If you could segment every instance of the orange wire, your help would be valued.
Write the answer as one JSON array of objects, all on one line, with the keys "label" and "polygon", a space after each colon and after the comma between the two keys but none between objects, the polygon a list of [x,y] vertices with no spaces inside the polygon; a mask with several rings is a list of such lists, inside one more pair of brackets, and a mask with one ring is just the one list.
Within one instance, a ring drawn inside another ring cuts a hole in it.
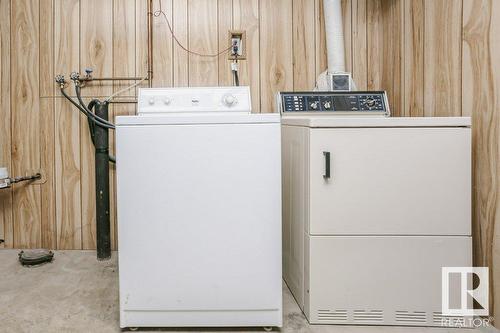
[{"label": "orange wire", "polygon": [[166,14],[162,9],[161,2],[161,0],[158,0],[159,4],[159,10],[153,12],[154,17],[158,17],[161,15],[163,16],[166,22],[173,39],[178,45],[179,47],[188,53],[202,57],[217,57],[224,53],[228,52],[232,47],[232,46],[229,47],[217,53],[213,54],[205,54],[189,50],[188,48],[182,45],[182,44],[177,38],[170,23]]}]

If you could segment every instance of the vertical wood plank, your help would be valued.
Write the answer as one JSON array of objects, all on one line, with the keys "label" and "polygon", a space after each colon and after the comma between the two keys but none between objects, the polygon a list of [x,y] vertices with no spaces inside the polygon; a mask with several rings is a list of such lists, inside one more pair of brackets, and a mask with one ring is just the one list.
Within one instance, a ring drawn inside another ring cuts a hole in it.
[{"label": "vertical wood plank", "polygon": [[[113,55],[112,50],[113,14],[113,0],[85,0],[80,2],[80,69],[83,74],[85,68],[93,68],[93,76],[100,77],[108,77],[112,75]],[[109,96],[112,92],[112,88],[113,84],[109,81],[96,82],[86,85],[82,90],[82,94],[86,96]]]},{"label": "vertical wood plank", "polygon": [[352,58],[353,55],[352,50],[353,45],[352,42],[352,27],[351,6],[352,0],[342,0],[341,2],[343,25],[344,38],[345,58],[345,64],[347,72],[352,72],[353,59]]},{"label": "vertical wood plank", "polygon": [[[100,77],[110,77],[113,73],[113,51],[112,47],[113,31],[113,12],[113,0],[86,0],[80,2],[80,61],[82,68],[91,67],[94,71],[93,75]],[[96,211],[95,204],[96,199],[95,186],[95,150],[90,138],[88,121],[86,116],[80,114],[80,155],[81,199],[81,211],[82,249],[95,249],[96,245]],[[92,82],[82,89],[86,96],[108,96],[112,93],[113,83],[109,81],[100,83]],[[89,104],[90,99],[86,99],[84,103]]]},{"label": "vertical wood plank", "polygon": [[463,4],[463,54],[462,69],[463,77],[461,90],[463,107],[463,113],[472,116],[473,145],[473,242],[474,266],[486,266],[490,268],[490,313],[494,318],[493,324],[500,320],[500,270],[499,266],[500,250],[500,232],[498,227],[500,223],[500,102],[499,96],[500,78],[499,66],[500,36],[500,4],[495,1],[487,0],[465,0]]},{"label": "vertical wood plank", "polygon": [[260,21],[261,31],[266,31],[260,37],[261,62],[260,69],[261,91],[261,113],[275,112],[275,97],[277,92],[289,90],[293,89],[293,79],[292,18],[292,0],[261,0]]},{"label": "vertical wood plank", "polygon": [[56,184],[56,195],[57,249],[82,249],[81,203],[80,172],[80,156],[79,119],[79,115],[75,109],[64,99],[58,98],[55,100],[56,114],[56,136],[55,140],[56,148],[55,164]]},{"label": "vertical wood plank", "polygon": [[41,246],[44,248],[56,249],[57,245],[55,201],[55,168],[54,164],[55,154],[55,118],[54,101],[52,97],[46,99],[45,97],[55,95],[54,66],[54,0],[39,0],[40,22],[39,38],[41,42],[39,47],[40,53],[40,95],[44,98],[40,98],[40,160],[41,168],[45,181],[40,185],[41,195]]},{"label": "vertical wood plank", "polygon": [[[233,0],[217,0],[218,14],[217,13],[218,22],[218,52],[221,52],[225,50],[229,47],[228,36],[228,31],[233,29]],[[231,69],[231,62],[228,58],[228,52],[223,52],[218,57],[218,86],[231,86],[233,83],[233,77]]]},{"label": "vertical wood plank", "polygon": [[[113,48],[113,75],[118,76],[135,76],[136,71],[135,66],[136,36],[135,32],[136,22],[136,0],[114,0],[114,9]],[[110,164],[110,187],[111,191],[110,196],[111,241],[113,249],[117,249],[116,206],[116,168],[114,164]],[[123,115],[131,115],[135,113],[135,105],[131,104],[113,104],[111,111],[110,118],[114,123],[114,117]],[[110,131],[110,154],[115,156],[115,140],[114,131]],[[119,90],[126,84],[132,84],[132,82],[120,83],[115,81],[114,88],[115,92]],[[132,89],[121,96],[133,96],[137,93]]]},{"label": "vertical wood plank", "polygon": [[371,0],[367,2],[367,33],[368,31],[367,40],[367,59],[368,79],[367,88],[370,90],[376,90],[382,88],[383,60],[383,30],[382,5],[380,0]]},{"label": "vertical wood plank", "polygon": [[[148,33],[147,24],[148,15],[147,8],[147,1],[143,0],[136,0],[135,6],[136,8],[135,28],[136,32],[135,43],[136,43],[135,62],[136,75],[140,77],[146,77],[148,73],[147,72],[147,68],[148,56],[147,52],[148,42],[147,37]],[[153,84],[157,73],[157,69],[153,67],[154,74],[153,75]],[[141,84],[140,88],[141,87],[148,87],[148,82],[146,81]],[[154,2],[153,11],[159,9],[157,3]],[[153,24],[160,18],[153,17]],[[153,49],[157,46],[154,44]],[[153,35],[155,34],[153,31]]]},{"label": "vertical wood plank", "polygon": [[[82,249],[81,216],[80,161],[80,138],[79,113],[66,99],[56,97],[55,102],[55,145],[56,149],[55,162],[56,208],[57,236],[57,249]],[[67,73],[79,68],[79,0],[55,0],[55,33],[54,42],[56,54],[54,65],[56,73]]]},{"label": "vertical wood plank", "polygon": [[[212,55],[217,53],[218,47],[217,19],[218,15],[217,8],[217,2],[213,0],[188,0],[188,18],[189,26],[188,31],[189,45],[189,49],[195,52],[207,55]],[[215,86],[218,82],[218,64],[217,57],[204,57],[190,53],[189,58],[189,86]]]},{"label": "vertical wood plank", "polygon": [[404,82],[404,59],[403,8],[403,2],[399,0],[383,1],[383,9],[385,13],[389,13],[389,19],[384,21],[384,55],[384,78],[387,80],[392,80],[391,94],[389,98],[391,105],[391,114],[394,116],[402,116],[404,111],[404,92],[403,88]]},{"label": "vertical wood plank", "polygon": [[[136,76],[136,71],[135,65],[136,59],[136,33],[135,29],[136,25],[136,0],[114,0],[113,7],[113,52],[113,76]],[[117,81],[113,83],[113,90],[117,91],[135,82],[129,81]],[[119,96],[135,96],[136,92],[132,89]],[[144,11],[141,16],[147,15]],[[137,74],[140,76],[147,73]]]},{"label": "vertical wood plank", "polygon": [[[173,4],[173,29],[179,43],[183,46],[189,48],[188,27],[188,0],[175,0]],[[173,49],[173,77],[174,75],[173,82],[174,86],[179,87],[185,87],[189,85],[189,58],[187,52],[180,46],[174,42]]]},{"label": "vertical wood plank", "polygon": [[57,248],[57,243],[55,201],[55,167],[54,163],[55,157],[55,111],[53,98],[40,98],[40,159],[41,167],[44,177],[44,182],[40,185],[41,189],[41,247],[46,248],[53,249]]},{"label": "vertical wood plank", "polygon": [[367,88],[368,75],[367,60],[367,0],[352,0],[351,10],[352,8],[352,76],[358,90],[366,90]]},{"label": "vertical wood plank", "polygon": [[[72,71],[78,70],[79,66],[79,12],[79,0],[54,0],[54,53],[55,55],[53,61],[54,73],[66,75],[66,79],[69,79],[68,74]],[[58,87],[56,87],[56,96],[61,96]]]},{"label": "vertical wood plank", "polygon": [[424,66],[425,70],[424,87],[424,112],[426,116],[461,116],[461,72],[462,16],[462,1],[443,1],[425,0],[425,5]]},{"label": "vertical wood plank", "polygon": [[[12,174],[17,175],[31,174],[40,168],[39,131],[39,106],[38,102],[39,94],[39,8],[37,0],[12,1],[11,44],[12,55],[11,60],[12,144]],[[40,186],[27,183],[22,183],[14,186],[13,206],[14,234],[14,247],[39,247],[41,243],[41,216]]]},{"label": "vertical wood plank", "polygon": [[259,0],[233,0],[233,11],[234,29],[246,30],[247,51],[247,59],[240,62],[240,83],[243,85],[249,85],[251,89],[252,107],[252,113],[260,113],[260,38],[259,15]]},{"label": "vertical wood plank", "polygon": [[315,28],[315,35],[316,43],[315,41],[316,49],[316,79],[320,73],[324,72],[327,68],[327,56],[326,39],[325,22],[324,15],[323,0],[315,0],[314,4],[315,8],[316,23]]},{"label": "vertical wood plank", "polygon": [[[10,58],[11,54],[10,49],[10,19],[11,13],[10,0],[0,0],[0,12],[5,13],[1,21],[0,19],[0,167],[7,167],[10,173],[12,171],[11,156],[11,119],[10,90]],[[5,241],[0,243],[0,248],[4,247],[13,248],[13,227],[12,204],[12,189],[5,189],[0,192],[0,239]]]},{"label": "vertical wood plank", "polygon": [[[172,42],[172,37],[164,16],[161,15],[157,17],[153,17],[154,26],[153,27],[154,31],[153,36],[153,66],[155,74],[154,73],[153,83],[155,87],[171,87],[173,83],[173,63],[172,59],[173,55]],[[161,7],[170,22],[173,22],[172,17],[172,0],[161,0]],[[159,1],[155,1],[154,4],[156,6]],[[160,7],[155,7],[154,10],[158,10]]]},{"label": "vertical wood plank", "polygon": [[[90,138],[88,121],[86,116],[80,114],[79,124],[80,138],[80,178],[81,222],[81,245],[84,250],[96,249],[96,205],[95,176],[95,150]],[[109,89],[108,84],[100,87],[104,90]],[[91,99],[84,99],[85,105],[89,103]],[[70,112],[78,112],[74,107]],[[110,109],[110,115],[112,106]]]},{"label": "vertical wood plank", "polygon": [[403,66],[402,11],[403,7],[400,1],[396,0],[374,0],[368,2],[367,10],[368,14],[367,22],[368,78],[367,88],[370,90],[387,90],[389,102],[391,109],[392,116],[401,116],[404,102],[403,90],[401,89],[404,75]]},{"label": "vertical wood plank", "polygon": [[424,116],[424,29],[425,25],[424,8],[424,0],[404,0],[404,32],[405,38],[404,47],[405,61],[404,76],[404,90],[405,102],[403,115],[407,116]]},{"label": "vertical wood plank", "polygon": [[310,6],[310,0],[293,0],[293,75],[294,90],[299,91],[313,90],[316,80],[315,45],[315,15],[314,6]]},{"label": "vertical wood plank", "polygon": [[43,97],[54,96],[55,91],[54,72],[53,64],[54,54],[54,16],[53,18],[54,10],[54,0],[39,0],[40,22],[40,41],[42,41],[39,46],[40,54],[40,64],[39,68],[40,78],[40,96]]}]

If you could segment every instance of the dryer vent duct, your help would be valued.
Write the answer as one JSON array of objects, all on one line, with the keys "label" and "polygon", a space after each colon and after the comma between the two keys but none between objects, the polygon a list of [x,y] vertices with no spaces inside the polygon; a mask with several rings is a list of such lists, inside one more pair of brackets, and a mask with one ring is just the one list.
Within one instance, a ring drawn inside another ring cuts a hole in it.
[{"label": "dryer vent duct", "polygon": [[326,41],[327,50],[328,74],[342,73],[345,72],[345,54],[344,39],[343,24],[341,0],[323,0],[325,21]]},{"label": "dryer vent duct", "polygon": [[323,91],[345,91],[352,90],[354,85],[350,73],[346,73],[345,64],[345,54],[344,37],[342,11],[341,0],[323,0],[325,24],[328,69],[318,77],[317,85],[317,89]]}]

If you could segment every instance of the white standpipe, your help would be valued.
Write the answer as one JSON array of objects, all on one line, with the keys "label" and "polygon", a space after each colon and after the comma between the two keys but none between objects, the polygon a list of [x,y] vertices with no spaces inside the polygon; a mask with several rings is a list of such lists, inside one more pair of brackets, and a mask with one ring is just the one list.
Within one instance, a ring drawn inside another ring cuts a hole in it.
[{"label": "white standpipe", "polygon": [[344,38],[342,12],[341,0],[323,0],[325,23],[326,39],[328,68],[328,73],[332,74],[341,72],[345,72],[345,55]]}]

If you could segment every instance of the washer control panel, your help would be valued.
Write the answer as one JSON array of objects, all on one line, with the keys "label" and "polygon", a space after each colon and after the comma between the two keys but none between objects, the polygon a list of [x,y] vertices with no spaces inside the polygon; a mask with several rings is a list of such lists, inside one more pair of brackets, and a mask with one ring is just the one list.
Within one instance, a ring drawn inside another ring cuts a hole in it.
[{"label": "washer control panel", "polygon": [[279,94],[281,107],[280,108],[282,113],[293,114],[308,113],[312,112],[338,114],[356,114],[379,115],[389,116],[390,114],[386,92],[384,91],[371,91],[329,92],[283,92]]},{"label": "washer control panel", "polygon": [[218,112],[238,112],[247,114],[251,112],[250,88],[246,86],[240,86],[238,87],[200,87],[178,88],[143,88],[139,89],[138,102],[138,114],[158,114],[181,113]]}]

